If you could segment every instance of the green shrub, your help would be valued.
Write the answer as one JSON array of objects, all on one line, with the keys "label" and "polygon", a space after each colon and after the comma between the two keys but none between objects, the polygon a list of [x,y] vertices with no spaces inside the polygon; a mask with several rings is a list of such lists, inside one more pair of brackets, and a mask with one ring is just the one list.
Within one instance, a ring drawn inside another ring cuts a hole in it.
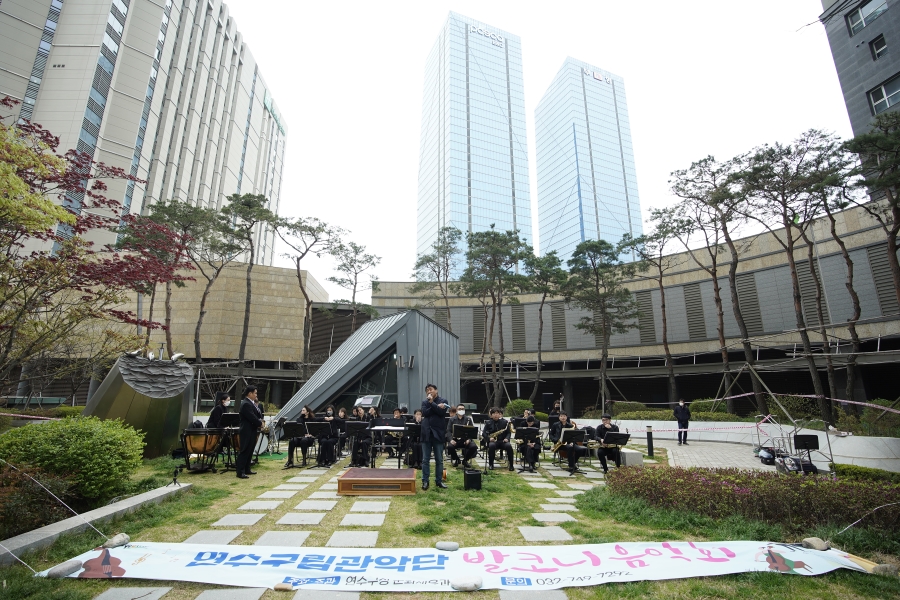
[{"label": "green shrub", "polygon": [[4,539],[47,525],[72,516],[70,512],[30,478],[35,479],[61,499],[65,500],[69,495],[70,483],[66,478],[44,473],[35,468],[24,468],[17,470],[4,465],[0,470],[0,536]]},{"label": "green shrub", "polygon": [[[836,421],[835,426],[838,430],[851,432],[855,435],[861,435],[887,437],[900,437],[900,414],[885,412],[877,408],[865,407],[859,416],[850,409],[849,415],[841,406],[835,406],[834,410]],[[875,399],[868,402],[882,406],[888,407],[893,403],[882,399]]]},{"label": "green shrub", "polygon": [[547,413],[539,412],[535,412],[535,417],[540,421],[545,423],[549,421],[549,416]]},{"label": "green shrub", "polygon": [[61,477],[70,477],[73,493],[78,497],[98,504],[115,496],[141,464],[144,443],[143,434],[118,420],[101,420],[95,417],[76,417],[17,428],[0,437],[0,457],[18,467],[25,465],[37,467],[47,473]]},{"label": "green shrub", "polygon": [[864,467],[855,465],[837,464],[831,464],[837,476],[859,480],[876,481],[900,484],[900,473],[893,472],[875,468]]},{"label": "green shrub", "polygon": [[[778,400],[795,420],[800,419],[816,419],[822,417],[815,399],[796,396],[778,396]],[[767,400],[769,410],[774,417],[780,422],[789,420],[776,402],[770,396]]]},{"label": "green shrub", "polygon": [[698,399],[689,403],[689,407],[692,413],[697,412],[711,412],[728,414],[726,404],[724,400],[710,399]]},{"label": "green shrub", "polygon": [[[753,417],[741,417],[727,413],[713,412],[691,412],[691,421],[702,422],[718,421],[727,422],[746,422],[751,423],[757,420]],[[642,411],[638,412],[632,412],[616,415],[616,420],[653,420],[674,421],[674,414],[670,411],[666,412],[660,411]]]},{"label": "green shrub", "polygon": [[835,480],[827,476],[787,476],[774,472],[747,470],[664,467],[655,469],[624,468],[616,470],[607,477],[607,488],[612,494],[643,499],[652,505],[661,508],[693,512],[713,518],[724,518],[735,515],[772,524],[780,524],[795,530],[827,524],[847,525],[862,517],[874,508],[895,502],[899,505],[885,507],[865,517],[864,526],[897,533],[900,520],[900,485],[877,481],[860,481],[847,478]]},{"label": "green shrub", "polygon": [[57,418],[76,417],[81,416],[85,408],[81,406],[60,406],[51,410],[50,412],[52,416]]},{"label": "green shrub", "polygon": [[522,416],[525,410],[534,410],[533,404],[530,400],[524,399],[516,399],[509,401],[504,409],[504,417]]}]

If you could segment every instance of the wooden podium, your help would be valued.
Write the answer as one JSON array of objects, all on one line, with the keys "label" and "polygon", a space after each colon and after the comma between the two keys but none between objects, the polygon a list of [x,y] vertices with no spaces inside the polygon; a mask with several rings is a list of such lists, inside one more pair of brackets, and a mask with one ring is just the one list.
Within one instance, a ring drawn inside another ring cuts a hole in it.
[{"label": "wooden podium", "polygon": [[391,495],[416,495],[416,469],[351,468],[338,479],[338,487],[337,494],[342,495],[357,495],[361,496],[370,495],[376,496]]}]

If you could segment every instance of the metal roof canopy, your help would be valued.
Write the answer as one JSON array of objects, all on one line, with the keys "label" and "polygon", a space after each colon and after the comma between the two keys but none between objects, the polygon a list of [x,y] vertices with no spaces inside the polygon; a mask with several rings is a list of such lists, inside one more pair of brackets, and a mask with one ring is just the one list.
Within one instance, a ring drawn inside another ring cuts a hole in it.
[{"label": "metal roof canopy", "polygon": [[440,395],[453,404],[459,403],[460,390],[458,337],[417,310],[410,310],[368,321],[343,343],[298,391],[276,416],[276,420],[282,417],[295,421],[304,405],[316,411],[333,400],[364,374],[393,347],[397,355],[398,403],[409,406],[412,413],[425,398],[424,388],[427,383],[437,384]]}]

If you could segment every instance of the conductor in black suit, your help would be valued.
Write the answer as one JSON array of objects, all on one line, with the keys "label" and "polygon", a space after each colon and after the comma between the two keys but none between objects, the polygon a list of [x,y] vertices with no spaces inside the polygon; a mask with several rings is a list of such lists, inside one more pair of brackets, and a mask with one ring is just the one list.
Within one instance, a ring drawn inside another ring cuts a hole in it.
[{"label": "conductor in black suit", "polygon": [[250,474],[257,474],[250,470],[253,450],[256,442],[257,432],[264,423],[255,404],[257,398],[258,390],[256,386],[250,385],[245,388],[240,408],[240,427],[239,431],[240,441],[240,450],[236,462],[237,478],[249,478]]}]

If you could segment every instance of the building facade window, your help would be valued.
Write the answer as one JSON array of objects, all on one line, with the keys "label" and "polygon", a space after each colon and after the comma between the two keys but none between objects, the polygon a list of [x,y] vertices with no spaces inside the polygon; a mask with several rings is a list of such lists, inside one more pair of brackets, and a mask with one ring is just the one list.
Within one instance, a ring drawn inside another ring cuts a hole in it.
[{"label": "building facade window", "polygon": [[890,107],[900,102],[900,73],[886,82],[869,92],[870,103],[875,115],[885,111]]},{"label": "building facade window", "polygon": [[884,35],[878,35],[870,44],[870,48],[873,58],[873,60],[877,60],[883,56],[887,53],[887,47]]},{"label": "building facade window", "polygon": [[31,120],[46,66],[62,8],[62,0],[53,0],[43,29],[38,51],[33,66],[31,74],[20,111],[19,119],[24,120]]},{"label": "building facade window", "polygon": [[870,24],[888,8],[886,0],[869,0],[856,9],[847,16],[848,24],[851,34],[854,35]]}]

